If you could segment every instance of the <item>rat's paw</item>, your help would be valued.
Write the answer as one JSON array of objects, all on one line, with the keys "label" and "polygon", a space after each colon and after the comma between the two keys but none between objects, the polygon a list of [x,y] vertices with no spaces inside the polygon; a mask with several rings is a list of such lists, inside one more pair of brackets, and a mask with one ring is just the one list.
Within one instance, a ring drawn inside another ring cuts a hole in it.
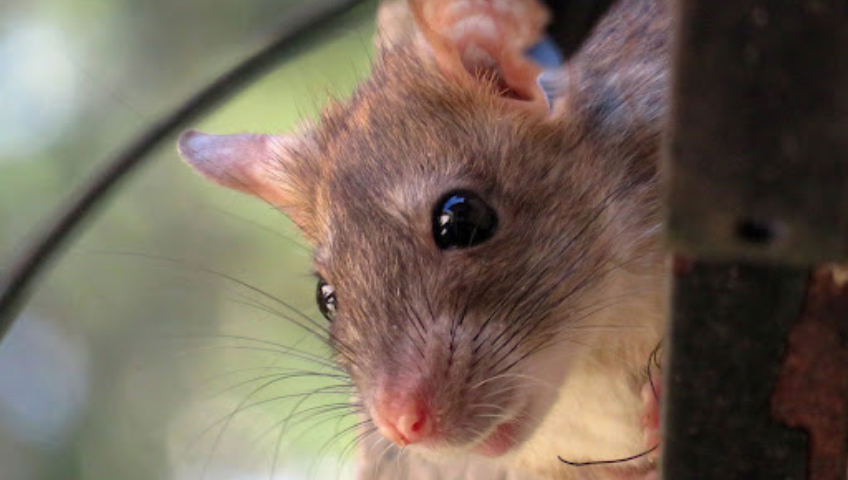
[{"label": "rat's paw", "polygon": [[[641,395],[643,402],[643,412],[641,420],[644,430],[645,446],[649,449],[661,444],[660,417],[661,381],[661,373],[653,371],[650,380],[644,384],[641,391]],[[653,460],[657,459],[661,452],[661,445],[650,455]]]},{"label": "rat's paw", "polygon": [[655,467],[655,469],[646,474],[641,480],[659,480],[659,475],[656,469]]},{"label": "rat's paw", "polygon": [[651,469],[647,472],[639,476],[639,480],[658,480],[659,477],[657,469],[657,465],[662,448],[661,443],[660,418],[661,380],[661,374],[657,371],[652,371],[649,380],[643,386],[641,390],[641,395],[643,403],[643,411],[641,420],[644,433],[645,449],[654,449],[648,457],[651,463]]}]

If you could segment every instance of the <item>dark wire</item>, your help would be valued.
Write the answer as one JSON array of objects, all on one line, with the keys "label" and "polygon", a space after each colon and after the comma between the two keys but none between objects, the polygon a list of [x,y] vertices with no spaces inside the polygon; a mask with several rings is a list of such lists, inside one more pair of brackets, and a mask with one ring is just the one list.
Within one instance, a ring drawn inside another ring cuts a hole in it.
[{"label": "dark wire", "polygon": [[20,308],[26,303],[33,283],[49,263],[78,230],[83,221],[89,218],[102,199],[147,158],[148,154],[162,142],[224,101],[274,66],[280,61],[298,54],[357,17],[351,10],[366,0],[336,0],[320,2],[305,2],[306,6],[287,18],[275,40],[218,78],[179,106],[170,114],[155,123],[145,132],[112,158],[59,207],[41,232],[28,240],[18,256],[8,263],[0,282],[0,342],[12,325]]},{"label": "dark wire", "polygon": [[578,462],[574,462],[566,460],[561,457],[557,457],[561,462],[567,465],[578,467],[589,466],[593,466],[624,463],[641,458],[650,454],[659,448],[659,443],[650,449],[633,456],[617,459],[596,461]]}]

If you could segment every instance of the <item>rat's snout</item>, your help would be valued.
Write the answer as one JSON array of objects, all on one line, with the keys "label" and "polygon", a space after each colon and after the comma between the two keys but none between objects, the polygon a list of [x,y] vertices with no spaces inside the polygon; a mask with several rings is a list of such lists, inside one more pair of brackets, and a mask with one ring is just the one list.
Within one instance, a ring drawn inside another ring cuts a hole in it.
[{"label": "rat's snout", "polygon": [[376,393],[372,410],[372,417],[383,436],[402,447],[412,444],[420,443],[435,437],[435,427],[434,416],[423,395],[384,390]]}]

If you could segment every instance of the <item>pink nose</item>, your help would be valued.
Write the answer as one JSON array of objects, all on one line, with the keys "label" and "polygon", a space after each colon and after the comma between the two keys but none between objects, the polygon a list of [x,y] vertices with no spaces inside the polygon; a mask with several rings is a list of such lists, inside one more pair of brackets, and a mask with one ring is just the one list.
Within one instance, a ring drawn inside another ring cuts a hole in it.
[{"label": "pink nose", "polygon": [[382,399],[375,401],[373,412],[374,420],[383,436],[402,447],[412,444],[419,443],[433,436],[434,431],[432,415],[424,403],[417,399],[408,397],[404,398],[386,398],[381,394]]}]

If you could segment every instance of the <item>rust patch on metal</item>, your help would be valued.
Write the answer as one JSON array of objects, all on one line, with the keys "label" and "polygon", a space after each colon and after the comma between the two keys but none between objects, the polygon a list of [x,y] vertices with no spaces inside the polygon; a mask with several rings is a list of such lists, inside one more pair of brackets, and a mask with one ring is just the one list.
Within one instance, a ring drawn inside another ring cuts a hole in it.
[{"label": "rust patch on metal", "polygon": [[815,270],[812,276],[803,313],[790,334],[784,367],[771,403],[774,416],[788,426],[805,430],[809,436],[809,480],[845,480],[848,455],[848,285],[844,266],[829,265]]},{"label": "rust patch on metal", "polygon": [[675,276],[686,275],[692,270],[694,263],[691,257],[686,256],[682,255],[674,255],[672,262],[672,272]]}]

